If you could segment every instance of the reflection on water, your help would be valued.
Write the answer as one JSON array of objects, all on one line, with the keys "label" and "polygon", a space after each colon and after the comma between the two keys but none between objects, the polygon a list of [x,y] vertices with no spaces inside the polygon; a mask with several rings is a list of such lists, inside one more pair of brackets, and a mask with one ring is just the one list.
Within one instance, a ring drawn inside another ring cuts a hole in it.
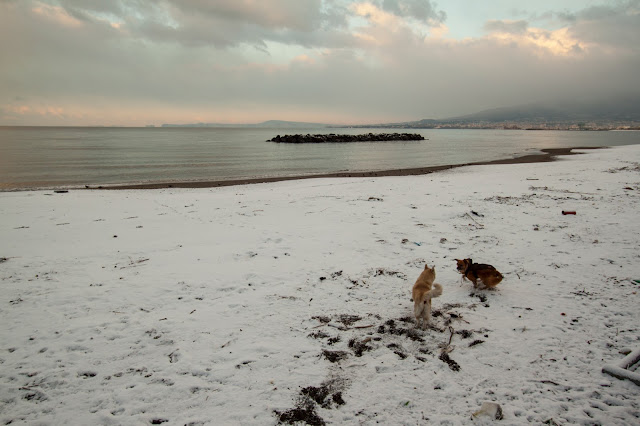
[{"label": "reflection on water", "polygon": [[640,132],[509,131],[502,130],[409,130],[420,134],[429,140],[405,142],[372,142],[317,144],[278,144],[265,141],[278,134],[309,133],[377,133],[394,131],[386,129],[251,129],[179,128],[20,128],[0,127],[0,189],[118,184],[146,182],[193,181],[300,175],[348,171],[363,171],[397,169],[486,161],[523,155],[543,148],[612,146],[640,143]]}]

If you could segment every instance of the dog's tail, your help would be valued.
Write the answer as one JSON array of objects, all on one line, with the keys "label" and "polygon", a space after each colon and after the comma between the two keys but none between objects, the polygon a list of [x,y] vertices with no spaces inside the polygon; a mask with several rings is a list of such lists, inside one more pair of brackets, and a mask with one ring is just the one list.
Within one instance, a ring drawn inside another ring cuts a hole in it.
[{"label": "dog's tail", "polygon": [[427,300],[438,297],[442,295],[443,289],[441,285],[437,283],[434,283],[432,289],[424,294],[422,298],[422,302],[425,303]]},{"label": "dog's tail", "polygon": [[[442,293],[442,287],[439,283],[434,283],[433,288],[429,291],[423,294],[421,298],[417,301],[416,308],[419,306],[426,304],[430,299],[438,297],[443,294]],[[410,300],[414,301],[413,299]]]},{"label": "dog's tail", "polygon": [[441,285],[437,283],[435,283],[434,282],[433,287],[429,292],[427,297],[434,298],[438,297],[442,295],[443,289]]}]

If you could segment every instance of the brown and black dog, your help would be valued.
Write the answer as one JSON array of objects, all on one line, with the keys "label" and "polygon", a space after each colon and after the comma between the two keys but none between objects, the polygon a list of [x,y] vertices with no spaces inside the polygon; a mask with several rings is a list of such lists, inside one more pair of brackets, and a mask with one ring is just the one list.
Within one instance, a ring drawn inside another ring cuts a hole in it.
[{"label": "brown and black dog", "polygon": [[485,264],[477,264],[473,263],[472,259],[468,258],[463,260],[455,259],[457,263],[457,270],[463,275],[463,279],[467,279],[473,283],[475,289],[478,287],[478,281],[479,279],[486,288],[492,288],[499,284],[503,278],[502,274],[491,265]]}]

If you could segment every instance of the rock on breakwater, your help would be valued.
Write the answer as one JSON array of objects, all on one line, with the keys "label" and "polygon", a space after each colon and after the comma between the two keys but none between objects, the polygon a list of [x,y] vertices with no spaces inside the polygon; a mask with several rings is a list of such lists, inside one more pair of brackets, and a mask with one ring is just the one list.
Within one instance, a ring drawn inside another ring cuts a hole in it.
[{"label": "rock on breakwater", "polygon": [[304,135],[300,134],[279,136],[270,139],[266,142],[291,143],[334,143],[357,142],[386,141],[407,141],[426,140],[421,134],[401,133],[382,133],[378,134],[368,133],[366,134],[353,135],[345,134],[313,134],[315,135],[308,134]]}]

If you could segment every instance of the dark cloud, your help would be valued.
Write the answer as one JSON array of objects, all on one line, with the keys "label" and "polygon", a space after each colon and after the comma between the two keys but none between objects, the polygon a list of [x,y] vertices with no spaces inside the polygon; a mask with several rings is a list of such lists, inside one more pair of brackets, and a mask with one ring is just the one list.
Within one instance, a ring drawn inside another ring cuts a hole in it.
[{"label": "dark cloud", "polygon": [[628,12],[631,5],[631,3],[639,3],[637,2],[630,2],[626,4],[620,4],[606,5],[596,6],[590,7],[579,12],[576,15],[578,20],[603,20],[625,14]]},{"label": "dark cloud", "polygon": [[218,0],[214,1],[202,0],[169,0],[172,9],[180,11],[183,16],[206,16],[225,21],[254,25],[265,28],[276,29],[288,29],[300,31],[313,31],[319,27],[324,18],[321,8],[322,4],[321,0],[307,0],[303,1],[293,0],[252,1],[244,0]]},{"label": "dark cloud", "polygon": [[88,13],[106,13],[118,16],[123,16],[125,13],[119,0],[111,1],[89,0],[60,0],[59,3],[69,14],[78,18],[86,19],[90,19]]},{"label": "dark cloud", "polygon": [[570,29],[571,33],[576,37],[590,42],[595,43],[615,49],[626,49],[638,52],[640,48],[638,41],[640,38],[640,1],[631,1],[609,7],[593,7],[577,13],[577,18]]},{"label": "dark cloud", "polygon": [[528,27],[528,23],[522,20],[514,21],[491,20],[486,22],[484,26],[485,31],[490,32],[498,32],[516,34],[521,34],[525,33]]},{"label": "dark cloud", "polygon": [[427,21],[444,22],[446,19],[446,13],[443,11],[437,11],[435,5],[428,0],[382,0],[381,5],[382,9],[401,17],[408,17],[423,21]]},{"label": "dark cloud", "polygon": [[233,47],[244,43],[263,47],[265,41],[277,41],[292,44],[326,46],[325,40],[336,40],[328,32],[342,33],[340,38],[345,39],[346,10],[341,3],[333,0],[272,0],[268,1],[226,0],[209,1],[205,0],[115,0],[106,2],[98,0],[58,0],[60,4],[69,15],[86,22],[102,21],[112,19],[123,24],[123,28],[136,37],[154,42],[175,43],[191,46]]},{"label": "dark cloud", "polygon": [[[554,15],[557,15],[560,20],[569,23],[574,23],[578,20],[578,16],[574,13],[566,11],[561,11],[563,12],[558,12]],[[553,17],[554,13],[552,12],[547,12],[547,16],[549,16]]]}]

